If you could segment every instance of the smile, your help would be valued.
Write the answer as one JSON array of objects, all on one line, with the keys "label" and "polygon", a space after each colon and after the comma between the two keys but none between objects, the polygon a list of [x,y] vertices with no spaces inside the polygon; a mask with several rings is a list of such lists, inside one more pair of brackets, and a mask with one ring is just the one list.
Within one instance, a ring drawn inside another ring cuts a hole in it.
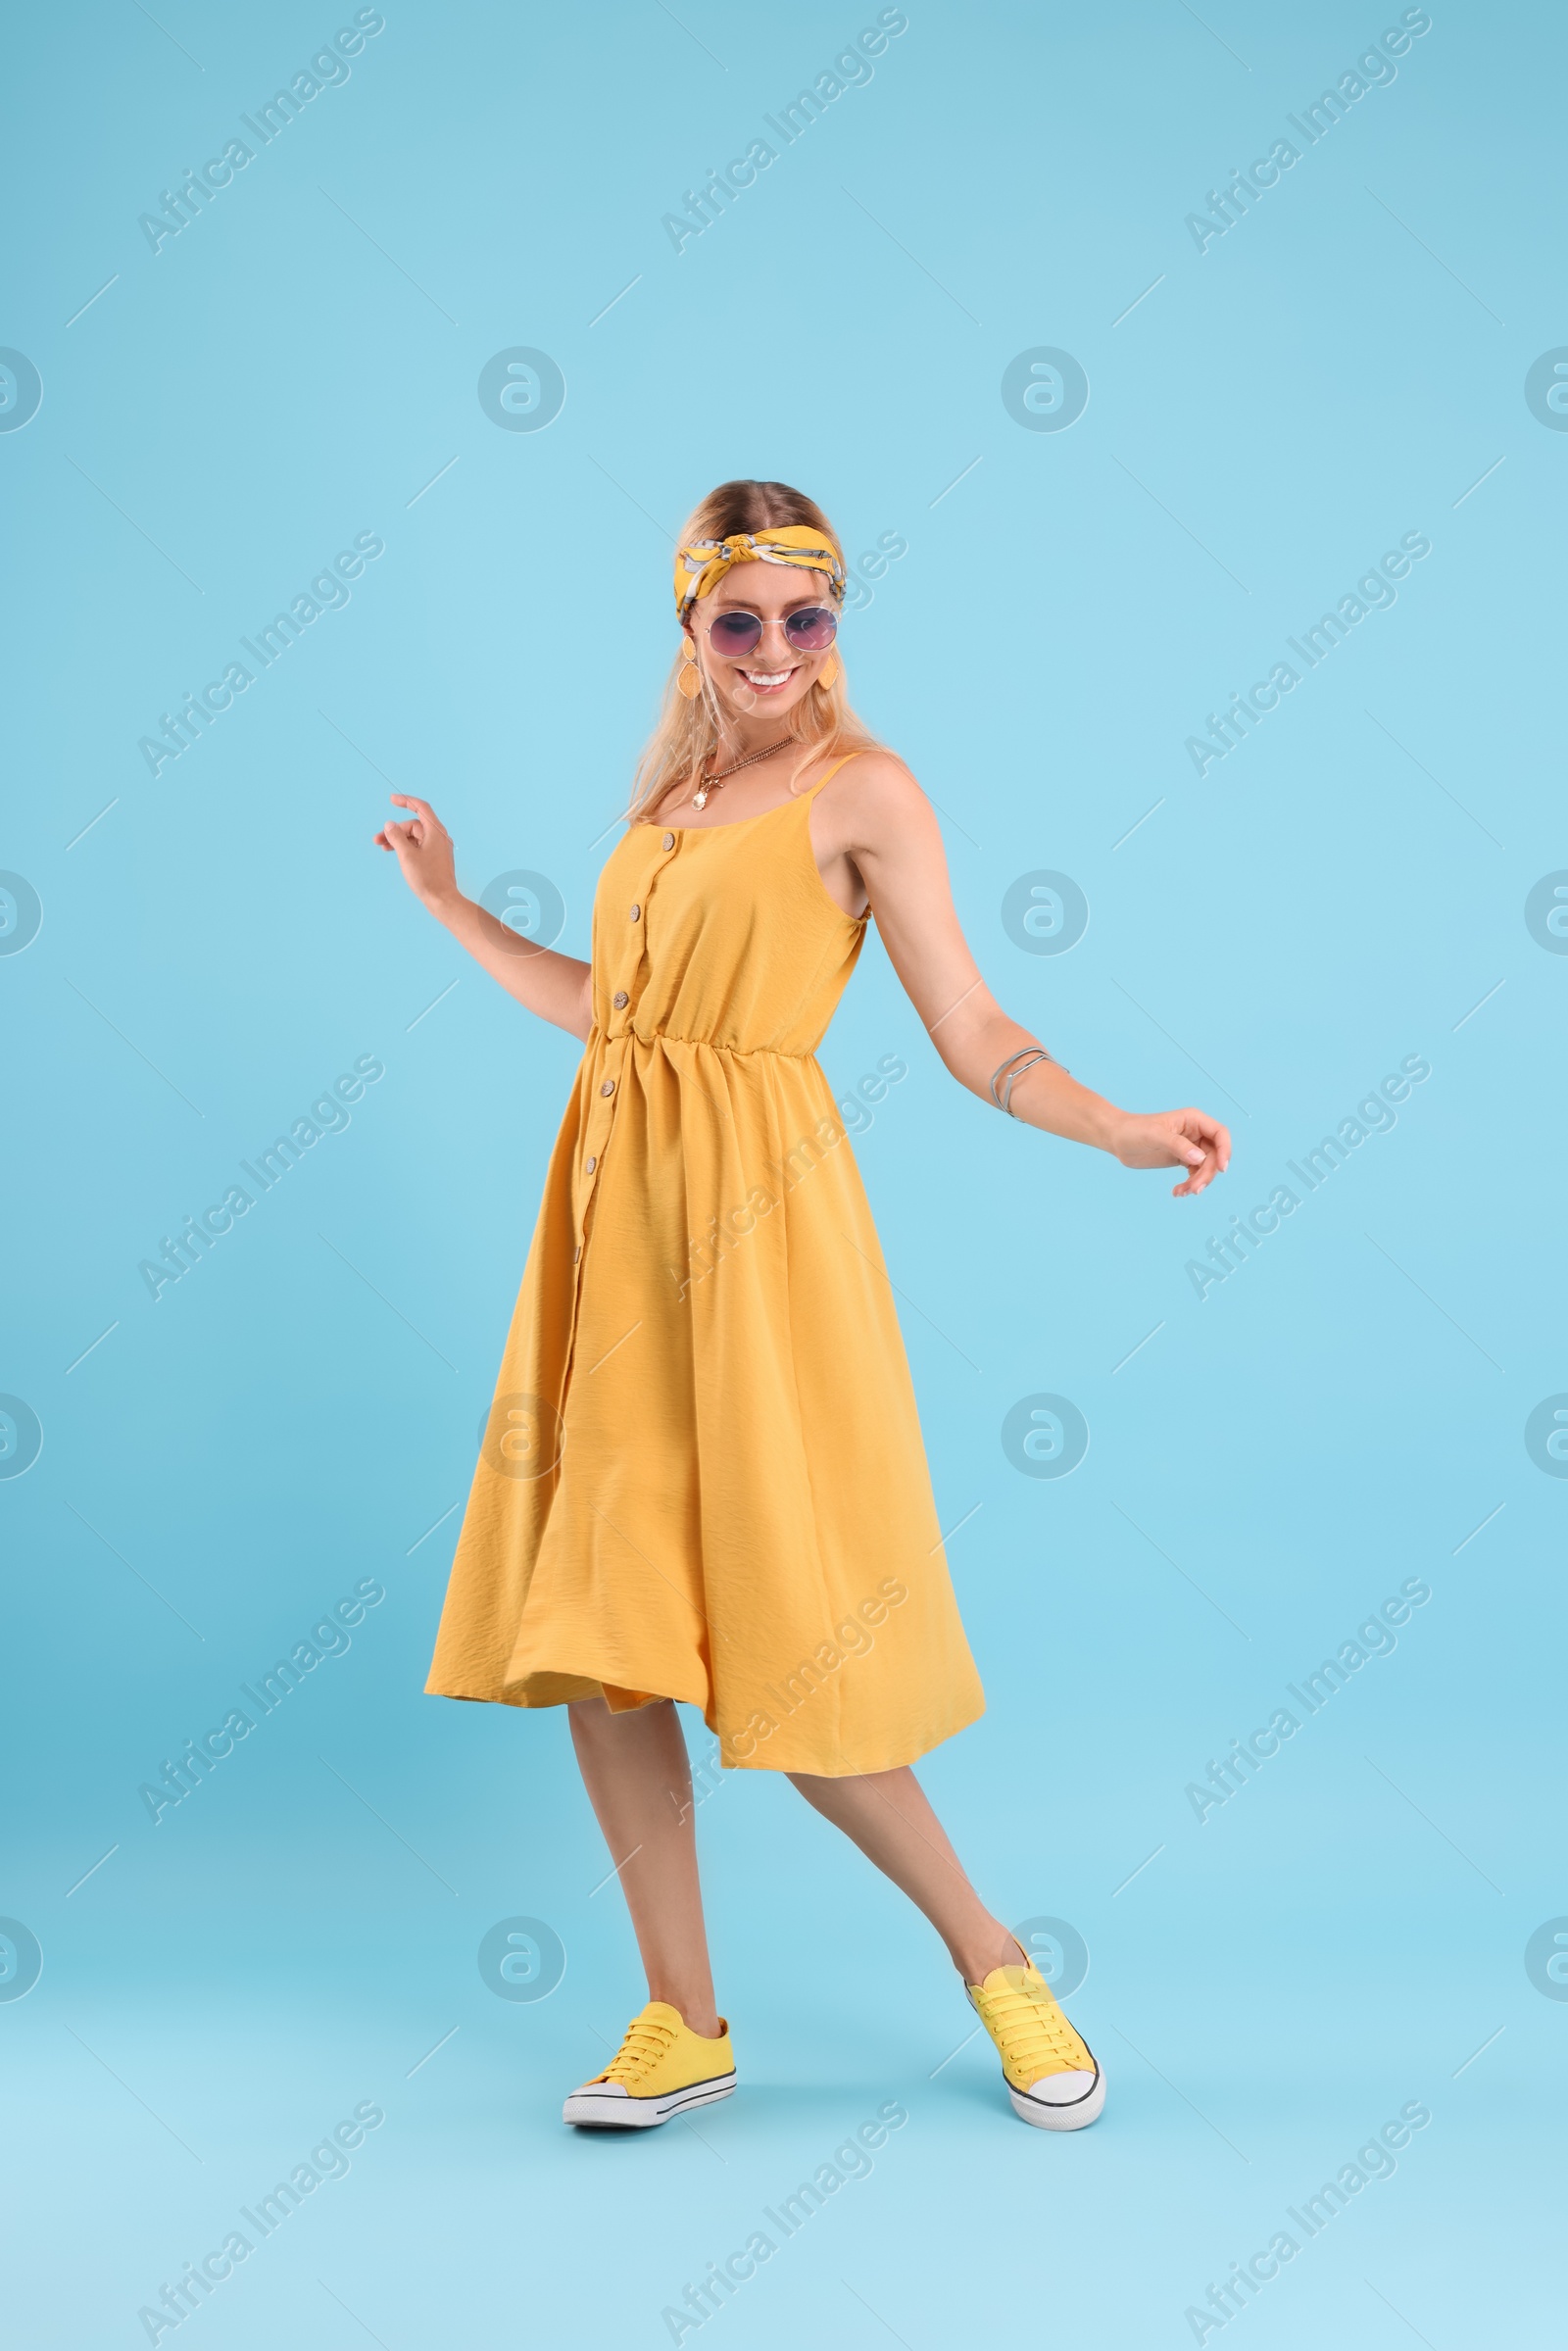
[{"label": "smile", "polygon": [[757,691],[764,693],[781,690],[797,672],[797,668],[793,666],[779,671],[765,671],[746,669],[741,672],[747,683]]}]

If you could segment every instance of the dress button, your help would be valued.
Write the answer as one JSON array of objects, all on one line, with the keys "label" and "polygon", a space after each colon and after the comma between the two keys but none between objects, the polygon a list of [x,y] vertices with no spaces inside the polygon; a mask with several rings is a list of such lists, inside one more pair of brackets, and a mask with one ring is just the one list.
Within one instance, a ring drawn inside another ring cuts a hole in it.
[{"label": "dress button", "polygon": [[589,1174],[593,1173],[597,1165],[597,1155],[590,1155],[585,1162],[585,1171]]},{"label": "dress button", "polygon": [[601,1096],[607,1098],[612,1095],[614,1091],[614,1081],[608,1079],[602,1083],[600,1090]]},{"label": "dress button", "polygon": [[675,843],[675,837],[673,832],[666,831],[663,836],[662,843],[663,850],[667,852],[673,850]]},{"label": "dress button", "polygon": [[641,906],[637,904],[633,904],[629,910],[629,917],[632,922],[640,920]]},{"label": "dress button", "polygon": [[613,997],[612,1002],[614,1008],[619,1009],[624,1008],[630,1000],[626,991],[622,990],[616,992]]}]

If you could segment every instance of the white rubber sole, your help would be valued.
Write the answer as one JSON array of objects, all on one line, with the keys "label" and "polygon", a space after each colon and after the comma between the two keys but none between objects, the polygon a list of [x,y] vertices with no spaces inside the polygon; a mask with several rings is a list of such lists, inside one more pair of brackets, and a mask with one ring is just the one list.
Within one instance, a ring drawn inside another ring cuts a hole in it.
[{"label": "white rubber sole", "polygon": [[1105,2096],[1105,2082],[1097,2065],[1093,2086],[1079,2098],[1069,2103],[1055,2104],[1017,2090],[1008,2084],[1008,2091],[1014,2110],[1022,2120],[1034,2127],[1057,2131],[1079,2130],[1093,2124],[1102,2112]]},{"label": "white rubber sole", "polygon": [[691,2109],[723,2099],[736,2091],[737,2076],[733,2070],[728,2073],[658,2097],[641,2097],[615,2093],[609,2084],[589,2084],[573,2092],[564,2100],[563,2122],[576,2127],[631,2129],[656,2127]]}]

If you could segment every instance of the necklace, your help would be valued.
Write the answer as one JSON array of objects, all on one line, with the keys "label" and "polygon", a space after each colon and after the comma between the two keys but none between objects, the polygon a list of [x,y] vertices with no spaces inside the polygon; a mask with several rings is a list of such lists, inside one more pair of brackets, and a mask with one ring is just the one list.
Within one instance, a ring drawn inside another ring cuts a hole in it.
[{"label": "necklace", "polygon": [[705,808],[710,794],[735,773],[748,766],[771,756],[786,745],[792,739],[784,738],[773,745],[749,757],[714,774],[704,777],[693,798],[692,806],[700,810]]}]

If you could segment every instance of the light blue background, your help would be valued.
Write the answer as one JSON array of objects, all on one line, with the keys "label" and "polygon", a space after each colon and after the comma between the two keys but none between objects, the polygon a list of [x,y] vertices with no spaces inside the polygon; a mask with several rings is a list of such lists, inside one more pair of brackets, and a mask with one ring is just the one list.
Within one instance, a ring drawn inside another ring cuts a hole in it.
[{"label": "light blue background", "polygon": [[[1200,253],[1183,220],[1364,51],[1396,7],[908,5],[908,30],[678,257],[660,219],[831,61],[874,8],[413,6],[156,257],[136,222],[353,13],[100,1],[12,21],[7,343],[41,370],[42,409],[0,446],[9,522],[6,865],[40,894],[42,931],[1,965],[11,1198],[1,1383],[41,1418],[42,1455],[1,1494],[12,1787],[2,1909],[40,1938],[43,1978],[0,2015],[13,2100],[8,2318],[27,2346],[142,2342],[136,2313],[364,2099],[386,2124],[187,2324],[209,2346],[667,2342],[660,2313],[890,2097],[909,2122],[703,2333],[734,2344],[1190,2343],[1185,2312],[1410,2099],[1433,2123],[1257,2299],[1252,2346],[1542,2341],[1566,2006],[1527,1979],[1526,1938],[1568,1906],[1554,1821],[1565,1487],[1526,1454],[1526,1415],[1567,1385],[1560,1249],[1562,959],[1526,931],[1526,892],[1567,861],[1559,690],[1566,437],[1526,408],[1527,367],[1565,341],[1558,11],[1436,4],[1430,32],[1239,224]],[[435,800],[473,892],[512,867],[550,876],[583,954],[594,877],[672,648],[667,537],[711,482],[750,471],[802,483],[859,550],[908,540],[843,639],[858,704],[941,806],[960,912],[989,980],[1081,1077],[1134,1107],[1200,1102],[1233,1123],[1234,1169],[1202,1201],[1004,1122],[948,1083],[874,942],[823,1053],[842,1086],[893,1052],[911,1064],[857,1146],[905,1317],[951,1562],[991,1710],[922,1775],[989,1901],[1072,1922],[1092,1956],[1073,2009],[1110,2076],[1106,2119],[1077,2139],[1018,2127],[962,1999],[930,1931],[777,1780],[735,1775],[700,1811],[721,2003],[735,2021],[745,2094],[644,2144],[568,2140],[556,2115],[641,2000],[633,1943],[556,1713],[527,1717],[420,1695],[457,1521],[575,1050],[468,968],[369,845],[390,783]],[[333,1660],[155,1829],[138,1788],[363,1577],[388,1595]],[[363,530],[386,542],[353,593],[154,782],[136,743]],[[196,1271],[152,1302],[136,1267],[362,1053],[387,1074]],[[1199,779],[1183,742],[1409,530],[1433,552],[1241,748]],[[1408,1053],[1432,1076],[1243,1269],[1200,1300],[1182,1268]],[[1242,1793],[1200,1825],[1183,1790],[1410,1576],[1432,1599]],[[561,1935],[566,1977],[541,2003],[492,1997],[474,1956],[493,1923],[521,1912]],[[498,431],[475,397],[484,363],[514,344],[549,352],[568,389],[548,431]],[[1042,344],[1076,356],[1092,393],[1069,431],[1020,430],[999,395],[1007,363]],[[1023,1478],[1001,1449],[1006,1411],[1039,1391],[1070,1397],[1092,1438],[1070,1478]],[[1092,913],[1069,955],[1022,954],[1000,919],[1008,885],[1042,867],[1072,876]]]}]

